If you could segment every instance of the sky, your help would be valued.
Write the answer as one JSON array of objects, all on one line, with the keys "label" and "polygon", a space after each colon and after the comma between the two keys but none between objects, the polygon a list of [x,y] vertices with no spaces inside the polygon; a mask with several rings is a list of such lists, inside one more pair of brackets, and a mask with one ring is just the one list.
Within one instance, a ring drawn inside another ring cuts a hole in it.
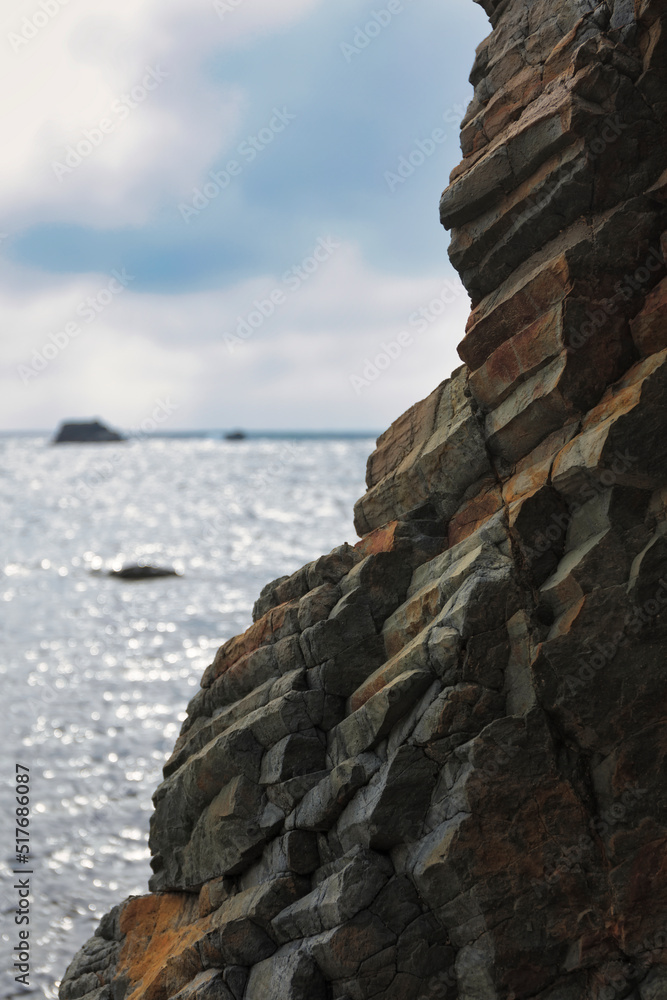
[{"label": "sky", "polygon": [[5,140],[0,179],[0,429],[52,429],[63,420],[99,417],[115,428],[138,428],[151,418],[165,431],[218,428],[380,431],[459,366],[456,347],[463,335],[470,302],[447,258],[448,235],[438,221],[438,200],[459,157],[459,124],[472,94],[468,79],[475,48],[490,30],[486,15],[470,0],[95,0],[16,0],[0,10],[0,119]]}]

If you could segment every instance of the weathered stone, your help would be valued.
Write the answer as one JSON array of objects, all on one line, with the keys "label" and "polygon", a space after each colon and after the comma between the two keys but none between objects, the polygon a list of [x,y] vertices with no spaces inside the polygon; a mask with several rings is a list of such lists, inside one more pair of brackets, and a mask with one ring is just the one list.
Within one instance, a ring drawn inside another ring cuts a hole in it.
[{"label": "weathered stone", "polygon": [[[383,631],[387,653],[394,654],[393,663],[403,663],[412,649],[418,648],[418,643],[411,645],[411,641],[430,624],[454,596],[465,581],[477,575],[484,575],[502,568],[507,562],[506,557],[493,542],[487,532],[483,531],[480,537],[469,535],[463,543],[453,547],[441,556],[420,568],[419,572],[413,575],[413,581],[408,592],[408,600],[386,620]],[[391,661],[368,679],[368,683],[350,701],[351,706],[356,707],[360,704],[366,690],[376,689],[376,676],[380,673],[385,676],[396,676]],[[502,531],[496,538],[506,541],[507,535]]]},{"label": "weathered stone", "polygon": [[350,591],[336,605],[326,621],[320,621],[302,633],[300,642],[304,658],[308,666],[316,666],[325,662],[337,655],[343,653],[368,638],[376,635],[376,628],[368,606],[361,601],[355,600],[355,591]]},{"label": "weathered stone", "polygon": [[667,374],[667,350],[652,356],[634,366],[627,375],[608,391],[599,404],[586,416],[580,433],[556,456],[552,473],[552,481],[557,490],[567,496],[581,495],[586,489],[595,491],[596,482],[606,486],[617,483],[644,489],[654,489],[663,481],[667,464],[667,444],[658,433],[665,391],[664,384]]},{"label": "weathered stone", "polygon": [[231,877],[220,876],[213,879],[201,887],[199,895],[199,914],[202,918],[207,916],[221,905],[237,891],[236,883]]},{"label": "weathered stone", "polygon": [[428,709],[415,730],[413,738],[418,745],[426,745],[431,741],[443,738],[454,733],[465,732],[472,734],[480,731],[486,725],[501,714],[501,710],[504,706],[504,699],[499,694],[472,684],[460,684],[455,687],[445,689]]},{"label": "weathered stone", "polygon": [[334,825],[338,817],[357,790],[365,785],[380,766],[380,761],[374,754],[363,753],[338,765],[310,791],[306,794],[296,810],[296,825],[300,828],[312,830],[328,830]]},{"label": "weathered stone", "polygon": [[359,541],[355,547],[363,557],[384,552],[399,552],[405,562],[413,568],[434,557],[448,545],[444,525],[432,516],[431,518],[417,517],[410,521],[394,521],[374,530]]},{"label": "weathered stone", "polygon": [[[305,773],[275,784],[270,784],[265,787],[267,799],[276,806],[278,810],[286,816],[292,813],[296,806],[309,791],[318,784],[327,772],[325,766],[320,770],[315,770]],[[304,768],[312,764],[303,764]]]},{"label": "weathered stone", "polygon": [[311,627],[319,621],[327,618],[341,596],[339,587],[331,583],[325,583],[316,588],[300,600],[298,618],[299,626],[302,631]]},{"label": "weathered stone", "polygon": [[432,676],[423,670],[411,670],[390,680],[358,709],[337,726],[332,735],[331,754],[338,760],[343,761],[369,750],[387,736],[395,723],[401,718],[432,683]]},{"label": "weathered stone", "polygon": [[336,830],[342,846],[348,851],[358,845],[385,851],[404,840],[415,839],[419,834],[435,780],[437,766],[418,746],[402,745],[371,780],[368,786],[360,790],[338,820]]},{"label": "weathered stone", "polygon": [[357,975],[363,962],[381,952],[395,941],[394,935],[382,924],[380,920],[369,912],[364,911],[345,924],[309,939],[307,947],[328,981],[343,980]]},{"label": "weathered stone", "polygon": [[[182,887],[181,879],[185,879],[188,887],[198,887],[204,882],[235,869],[242,858],[253,857],[271,830],[285,816],[268,802],[260,810],[260,790],[255,790],[242,818],[234,819],[234,805],[227,807],[228,789],[253,788],[260,779],[262,748],[269,749],[288,735],[311,730],[321,721],[323,701],[322,691],[290,692],[268,703],[264,709],[256,710],[232,726],[187,762],[185,766],[162,784],[155,794],[156,810],[151,822],[151,845],[154,855],[154,876],[150,883],[154,889]],[[219,859],[210,852],[218,822],[239,826],[239,841],[234,838],[230,853]],[[209,816],[204,810],[220,791],[221,797]],[[196,865],[205,860],[205,877],[196,878]],[[198,824],[197,836],[184,854],[182,849],[189,843],[194,825]],[[242,825],[250,820],[251,813],[256,821],[244,834]],[[238,784],[242,778],[248,779],[245,785]]]},{"label": "weathered stone", "polygon": [[657,1000],[665,995],[667,901],[664,666],[667,637],[667,342],[665,336],[667,13],[663,0],[482,0],[494,30],[479,46],[471,78],[475,93],[462,124],[462,157],[441,200],[443,220],[454,227],[450,253],[474,305],[459,352],[465,364],[382,433],[367,466],[367,490],[354,509],[360,542],[342,547],[263,588],[249,630],[223,644],[201,681],[155,799],[151,836],[154,895],[129,900],[106,917],[63,977],[61,1000],[434,1000]]},{"label": "weathered stone", "polygon": [[[424,505],[427,501],[433,505],[440,517],[447,519],[455,512],[466,489],[489,471],[489,462],[478,424],[466,395],[467,375],[465,369],[460,369],[424,403],[431,434],[408,438],[409,445],[391,451],[389,444],[383,444],[383,464],[369,460],[369,490],[355,507],[355,523],[361,535]],[[385,471],[384,477],[378,480],[378,467]]]},{"label": "weathered stone", "polygon": [[198,945],[204,966],[229,965],[252,965],[259,960],[257,956],[267,957],[275,951],[276,945],[269,933],[272,920],[277,913],[308,890],[308,881],[292,875],[274,879],[260,886],[248,889],[234,896],[211,915],[206,931]]},{"label": "weathered stone", "polygon": [[372,852],[361,852],[353,857],[340,870],[323,881],[307,896],[292,904],[275,917],[272,924],[274,933],[279,943],[309,937],[342,924],[370,906],[388,879],[391,872],[391,866],[383,857]]},{"label": "weathered stone", "polygon": [[266,585],[263,589],[253,609],[253,621],[257,622],[273,609],[287,602],[298,601],[309,593],[327,584],[336,585],[349,571],[359,558],[354,548],[347,543],[334,549],[328,554],[303,567],[290,577],[284,576]]},{"label": "weathered stone", "polygon": [[202,883],[223,875],[233,874],[259,854],[281,816],[271,817],[267,826],[265,820],[268,803],[262,789],[242,776],[227,784],[202,814],[194,828],[187,845],[165,858],[165,867],[161,873],[168,888],[198,888]]},{"label": "weathered stone", "polygon": [[239,888],[249,888],[255,885],[259,885],[277,876],[286,874],[311,875],[320,865],[320,858],[315,834],[299,830],[293,830],[272,840],[265,848],[261,858],[237,880]]},{"label": "weathered stone", "polygon": [[285,737],[274,746],[263,758],[260,780],[264,784],[274,784],[285,781],[291,778],[311,772],[321,770],[324,763],[325,751],[323,745],[315,731],[311,733],[307,732],[291,734]]},{"label": "weathered stone", "polygon": [[661,283],[651,292],[642,311],[631,321],[631,326],[633,339],[640,353],[645,356],[663,350],[667,347],[667,325],[664,320],[667,312],[667,279],[663,279]]},{"label": "weathered stone", "polygon": [[319,670],[319,678],[322,688],[329,696],[348,698],[385,659],[384,644],[380,635],[372,634],[349,649],[342,650],[323,664]]},{"label": "weathered stone", "polygon": [[[469,488],[460,507],[449,522],[448,537],[450,548],[455,546],[469,537],[484,525],[493,515],[502,510],[503,504],[502,492],[498,484],[489,477],[484,481],[485,485],[480,487],[478,483]],[[467,497],[472,493],[472,499]]]},{"label": "weathered stone", "polygon": [[306,1000],[326,1000],[327,996],[326,980],[316,964],[305,949],[296,949],[287,947],[278,951],[272,959],[256,964],[251,972],[244,1000]]},{"label": "weathered stone", "polygon": [[216,969],[210,969],[200,973],[184,988],[174,995],[173,1000],[235,1000],[234,995],[225,983],[222,970]]},{"label": "weathered stone", "polygon": [[234,661],[218,672],[219,663],[214,662],[209,669],[211,673],[203,678],[206,697],[208,706],[212,709],[238,700],[254,690],[257,686],[276,676],[277,672],[276,654],[273,645],[266,644],[251,650]]},{"label": "weathered stone", "polygon": [[342,583],[341,588],[346,597],[353,597],[368,607],[376,627],[380,627],[390,613],[404,600],[412,575],[411,567],[400,552],[389,552],[370,555],[355,566]]},{"label": "weathered stone", "polygon": [[[255,710],[292,691],[308,689],[308,681],[305,669],[300,667],[278,678],[274,676],[274,662],[271,658],[268,672],[272,675],[265,682],[260,684],[246,697],[223,707],[214,707],[223,677],[213,684],[206,704],[191,705],[192,723],[179,737],[174,752],[163,768],[164,776],[168,777],[182,766],[185,762],[233,724]],[[211,710],[212,716],[197,716],[197,712]]]}]

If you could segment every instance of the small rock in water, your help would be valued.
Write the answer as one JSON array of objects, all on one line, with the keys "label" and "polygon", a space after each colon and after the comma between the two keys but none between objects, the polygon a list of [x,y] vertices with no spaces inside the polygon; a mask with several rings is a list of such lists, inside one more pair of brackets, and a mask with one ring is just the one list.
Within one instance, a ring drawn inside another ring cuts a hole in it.
[{"label": "small rock in water", "polygon": [[119,570],[113,570],[109,571],[109,576],[127,580],[142,580],[162,577],[181,576],[178,572],[172,568],[156,567],[145,565],[134,564],[126,566]]},{"label": "small rock in water", "polygon": [[118,442],[126,440],[120,434],[111,430],[99,421],[95,421],[63,423],[53,440],[53,444],[68,443],[99,443]]}]

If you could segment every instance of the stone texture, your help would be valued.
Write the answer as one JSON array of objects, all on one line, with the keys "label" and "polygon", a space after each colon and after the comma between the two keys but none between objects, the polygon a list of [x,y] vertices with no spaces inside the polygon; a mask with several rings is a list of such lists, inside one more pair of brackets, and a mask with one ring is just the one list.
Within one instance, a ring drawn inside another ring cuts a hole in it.
[{"label": "stone texture", "polygon": [[667,642],[667,357],[664,253],[667,249],[667,11],[662,0],[482,0],[494,29],[478,49],[471,80],[476,92],[461,127],[463,156],[441,201],[442,220],[454,229],[450,252],[474,304],[459,350],[464,365],[391,425],[368,460],[366,493],[355,507],[359,543],[343,546],[263,588],[247,632],[225,642],[204,674],[153,802],[151,895],[127,900],[107,915],[62,979],[61,1000],[625,1000],[662,1000],[667,994],[667,839],[665,649]]}]

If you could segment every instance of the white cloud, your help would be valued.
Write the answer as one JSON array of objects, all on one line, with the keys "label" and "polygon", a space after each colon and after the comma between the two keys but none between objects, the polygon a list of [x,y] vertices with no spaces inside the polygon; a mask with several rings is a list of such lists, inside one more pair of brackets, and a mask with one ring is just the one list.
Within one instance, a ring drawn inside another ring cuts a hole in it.
[{"label": "white cloud", "polygon": [[[227,288],[174,295],[138,293],[131,282],[89,326],[77,311],[88,296],[103,293],[110,275],[50,275],[11,265],[0,282],[1,359],[7,363],[0,396],[0,426],[49,428],[65,417],[98,415],[117,425],[130,426],[143,420],[158,395],[169,395],[180,403],[174,420],[183,427],[243,425],[247,426],[382,427],[458,365],[454,347],[462,336],[469,302],[463,293],[418,330],[409,317],[439,295],[443,281],[383,274],[369,265],[355,245],[344,244],[294,290],[279,273],[258,275]],[[193,187],[204,185],[209,170],[226,162],[241,141],[250,98],[241,86],[216,84],[212,70],[216,57],[252,45],[260,34],[290,26],[323,4],[321,0],[218,0],[165,0],[17,0],[0,11],[0,122],[6,142],[0,167],[0,234],[15,234],[35,223],[68,222],[92,229],[134,226],[148,230],[160,206],[171,205],[178,223],[178,203],[191,201]],[[286,297],[233,354],[226,339],[277,289]],[[52,356],[34,378],[24,370],[46,351]],[[67,147],[83,142],[80,166],[65,160]],[[57,347],[70,322],[82,326],[66,348]],[[316,239],[292,265],[308,270]],[[344,0],[354,23],[359,0]],[[403,331],[413,336],[411,342],[391,347]],[[57,178],[53,161],[73,167]],[[380,372],[375,360],[387,353],[390,363]],[[265,88],[269,103],[280,100],[270,86]],[[238,187],[229,197],[242,198]]]},{"label": "white cloud", "polygon": [[[0,382],[0,426],[49,428],[65,417],[100,416],[118,426],[134,426],[146,416],[158,395],[168,395],[180,405],[173,422],[179,427],[249,426],[254,428],[300,426],[381,428],[458,366],[455,347],[463,334],[469,300],[455,280],[387,276],[365,265],[356,246],[343,243],[299,288],[291,291],[280,275],[266,275],[227,289],[174,295],[138,294],[128,287],[110,294],[108,274],[56,280],[38,275],[0,291],[0,325],[9,332],[0,349],[5,375]],[[285,298],[248,338],[230,346],[224,334],[236,331],[239,316],[246,317],[278,290]],[[390,363],[369,378],[379,355],[388,355]],[[63,348],[68,323],[74,323],[80,331]],[[43,367],[37,357],[46,355],[47,365],[32,377],[30,367]],[[93,321],[86,320],[94,307],[102,309]],[[352,383],[352,375],[368,384]]]},{"label": "white cloud", "polygon": [[[105,227],[145,223],[165,196],[176,202],[202,178],[212,163],[233,142],[244,108],[244,93],[238,88],[221,88],[207,80],[205,65],[214,52],[301,17],[321,0],[293,0],[277,4],[264,0],[242,0],[236,9],[220,17],[212,0],[94,0],[92,7],[82,0],[22,0],[0,13],[0,41],[5,50],[0,68],[0,124],[6,143],[0,168],[0,218],[3,229],[15,230],[33,222],[64,221]],[[167,74],[157,86],[154,78]]]}]

